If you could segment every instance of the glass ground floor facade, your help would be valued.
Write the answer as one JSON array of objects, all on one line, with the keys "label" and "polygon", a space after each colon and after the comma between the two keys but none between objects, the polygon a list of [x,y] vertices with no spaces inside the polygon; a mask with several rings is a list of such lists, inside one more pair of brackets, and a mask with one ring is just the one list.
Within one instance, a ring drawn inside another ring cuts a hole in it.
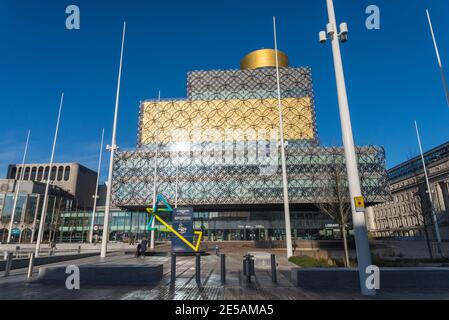
[{"label": "glass ground floor facade", "polygon": [[[37,239],[37,231],[41,218],[43,202],[43,195],[38,193],[19,193],[14,214],[12,213],[14,205],[15,193],[0,193],[0,243],[6,243],[10,231],[11,233],[11,241],[15,243],[28,243]],[[43,239],[53,239],[60,224],[61,218],[60,213],[69,210],[72,206],[74,201],[73,197],[63,192],[58,192],[58,189],[51,189],[48,198],[47,209]],[[12,228],[11,227],[11,219],[13,219]]]},{"label": "glass ground floor facade", "polygon": [[[243,211],[241,212],[194,212],[194,229],[203,231],[204,241],[245,241],[270,240],[285,240],[284,212],[280,211],[252,212]],[[296,240],[307,239],[337,239],[341,236],[337,225],[328,216],[315,211],[291,211],[292,235]],[[111,215],[110,224],[110,240],[127,242],[132,238],[140,239],[149,237],[148,226],[148,214],[141,212],[113,211]],[[88,241],[92,223],[92,212],[67,212],[61,214],[60,226],[55,241],[60,242],[83,242]],[[97,212],[94,223],[94,240],[101,241],[104,212]],[[172,237],[170,233],[156,231],[156,240],[166,240]],[[162,214],[163,219],[170,222],[169,214]]]}]

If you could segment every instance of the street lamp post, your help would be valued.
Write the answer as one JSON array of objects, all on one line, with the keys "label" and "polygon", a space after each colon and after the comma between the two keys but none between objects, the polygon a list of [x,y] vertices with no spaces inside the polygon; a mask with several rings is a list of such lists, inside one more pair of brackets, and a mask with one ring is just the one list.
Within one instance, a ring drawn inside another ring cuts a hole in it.
[{"label": "street lamp post", "polygon": [[420,152],[423,168],[425,178],[427,186],[427,192],[428,192],[431,209],[432,220],[433,220],[437,242],[437,246],[439,255],[443,256],[442,252],[442,248],[441,237],[437,218],[434,205],[433,200],[432,192],[429,179],[428,176],[427,169],[423,152],[418,126],[417,122],[415,120],[415,127],[419,146]]},{"label": "street lamp post", "polygon": [[111,203],[112,181],[113,172],[114,156],[115,152],[118,148],[116,144],[116,134],[118,115],[119,104],[120,90],[121,79],[123,60],[123,55],[125,38],[126,28],[126,21],[123,25],[122,40],[119,69],[117,89],[116,96],[114,117],[113,126],[111,146],[108,146],[108,150],[110,151],[110,157],[108,177],[107,187],[107,191],[105,207],[102,241],[101,254],[101,258],[105,258],[107,253],[107,244],[109,240],[109,229],[110,207]]},{"label": "street lamp post", "polygon": [[347,42],[347,23],[340,24],[340,32],[337,31],[337,25],[333,2],[332,0],[327,0],[327,5],[329,22],[325,31],[320,32],[320,40],[323,44],[328,37],[331,39],[338,97],[339,109],[341,123],[342,133],[348,180],[353,223],[355,238],[360,283],[362,295],[376,295],[375,289],[369,289],[366,284],[368,275],[366,273],[367,267],[371,265],[371,257],[366,226],[365,216],[363,208],[356,208],[356,199],[362,198],[361,188],[351,122],[345,81],[344,72],[340,49],[340,41]]},{"label": "street lamp post", "polygon": [[43,237],[44,230],[47,211],[48,201],[48,196],[50,183],[55,151],[57,139],[59,131],[60,119],[64,101],[64,93],[62,93],[61,98],[57,121],[52,150],[49,167],[48,175],[45,178],[45,171],[44,173],[44,177],[46,181],[46,186],[43,201],[42,209],[40,219],[39,228],[35,251],[35,256],[38,257],[39,255],[40,248]]},{"label": "street lamp post", "polygon": [[96,209],[97,205],[98,195],[98,188],[100,180],[101,172],[100,174],[101,168],[102,156],[104,140],[104,129],[103,127],[102,134],[102,135],[100,147],[100,151],[98,164],[97,177],[95,191],[93,208],[92,217],[92,218],[89,241],[91,244],[93,241],[93,234],[94,230],[93,230],[95,222]]},{"label": "street lamp post", "polygon": [[9,244],[11,240],[11,236],[14,220],[15,213],[19,196],[20,188],[22,180],[23,180],[25,168],[24,167],[28,149],[28,145],[30,136],[30,131],[29,129],[26,141],[25,148],[22,161],[22,167],[16,187],[13,205],[11,216],[11,220],[10,222],[8,235],[7,239],[7,243]]}]

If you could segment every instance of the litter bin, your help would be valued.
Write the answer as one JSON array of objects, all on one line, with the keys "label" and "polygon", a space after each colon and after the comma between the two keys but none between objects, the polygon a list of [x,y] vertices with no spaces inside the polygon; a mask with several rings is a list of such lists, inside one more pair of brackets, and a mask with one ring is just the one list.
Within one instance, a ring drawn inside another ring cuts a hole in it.
[{"label": "litter bin", "polygon": [[254,263],[254,256],[248,254],[242,257],[244,258],[243,262],[243,275],[246,276],[247,282],[250,283],[251,281],[251,276],[254,276],[255,274]]}]

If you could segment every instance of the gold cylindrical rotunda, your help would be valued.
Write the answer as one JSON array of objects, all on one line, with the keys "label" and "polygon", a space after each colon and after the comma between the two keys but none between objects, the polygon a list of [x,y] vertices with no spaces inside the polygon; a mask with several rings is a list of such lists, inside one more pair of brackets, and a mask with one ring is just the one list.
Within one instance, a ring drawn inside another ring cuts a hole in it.
[{"label": "gold cylindrical rotunda", "polygon": [[[242,69],[255,69],[267,67],[276,67],[276,58],[274,49],[263,49],[257,50],[252,52],[248,54],[241,60],[240,67]],[[288,57],[286,54],[278,50],[278,62],[280,68],[289,66]]]}]

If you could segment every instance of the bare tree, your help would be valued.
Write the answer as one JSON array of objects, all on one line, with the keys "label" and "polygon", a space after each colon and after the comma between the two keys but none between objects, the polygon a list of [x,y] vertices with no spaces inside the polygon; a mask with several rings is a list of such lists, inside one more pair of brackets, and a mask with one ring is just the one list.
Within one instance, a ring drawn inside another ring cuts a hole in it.
[{"label": "bare tree", "polygon": [[[423,184],[424,183],[422,178],[420,178],[420,171],[416,163],[411,163],[412,177],[417,187],[417,191],[413,193],[413,197],[415,198],[416,202],[410,204],[410,211],[411,215],[418,221],[418,225],[423,227],[423,229],[430,258],[433,259],[433,255],[428,231],[428,221],[426,204],[425,200],[426,194],[425,188]],[[411,155],[409,159],[414,159]]]},{"label": "bare tree", "polygon": [[325,213],[338,223],[342,234],[342,238],[344,246],[344,262],[346,267],[350,267],[347,235],[348,225],[349,225],[351,214],[351,206],[345,166],[341,160],[341,156],[339,150],[335,148],[332,148],[332,162],[329,167],[329,171],[325,175],[325,179],[321,181],[319,202],[315,205],[324,213]]},{"label": "bare tree", "polygon": [[424,211],[421,204],[422,202],[421,192],[419,191],[418,191],[414,193],[414,197],[417,199],[417,203],[414,203],[410,204],[410,210],[411,216],[415,218],[418,223],[419,226],[422,226],[424,233],[428,250],[430,259],[433,259],[433,257],[428,231],[428,226],[425,212]]}]

